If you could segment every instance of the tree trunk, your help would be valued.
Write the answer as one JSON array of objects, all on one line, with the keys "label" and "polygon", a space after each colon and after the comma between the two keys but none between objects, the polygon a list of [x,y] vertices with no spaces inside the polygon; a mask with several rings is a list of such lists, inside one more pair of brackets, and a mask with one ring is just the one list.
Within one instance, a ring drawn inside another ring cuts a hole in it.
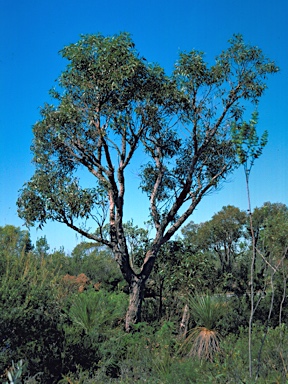
[{"label": "tree trunk", "polygon": [[189,308],[188,304],[185,304],[183,312],[182,320],[181,320],[179,332],[179,338],[181,339],[185,339],[187,334],[188,328],[188,324],[190,316],[189,309]]},{"label": "tree trunk", "polygon": [[126,332],[130,332],[132,330],[132,326],[137,323],[141,321],[141,309],[144,296],[145,285],[145,281],[135,276],[134,276],[131,283],[130,284],[129,291],[130,297],[129,302],[129,306],[127,311],[126,316],[125,328]]},{"label": "tree trunk", "polygon": [[164,279],[162,279],[160,280],[159,295],[159,305],[158,314],[159,320],[161,319],[163,310],[163,296]]}]

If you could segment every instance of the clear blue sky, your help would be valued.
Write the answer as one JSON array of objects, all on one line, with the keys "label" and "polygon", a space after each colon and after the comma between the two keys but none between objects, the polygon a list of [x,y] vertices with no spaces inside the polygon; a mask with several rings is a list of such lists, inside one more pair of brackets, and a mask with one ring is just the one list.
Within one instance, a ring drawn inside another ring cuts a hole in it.
[{"label": "clear blue sky", "polygon": [[[48,91],[66,64],[57,53],[64,46],[77,41],[80,34],[98,33],[109,35],[125,31],[130,32],[139,52],[151,62],[157,62],[170,72],[178,56],[179,51],[197,49],[206,52],[209,63],[223,49],[227,48],[227,40],[235,33],[241,33],[247,42],[257,45],[280,66],[281,72],[269,79],[267,91],[260,104],[259,131],[267,129],[269,133],[269,143],[262,156],[256,163],[251,176],[252,206],[260,206],[266,201],[288,203],[287,165],[288,161],[287,96],[288,82],[288,26],[288,0],[177,0],[144,0],[140,1],[118,0],[49,0],[7,1],[1,0],[0,27],[0,226],[8,224],[22,227],[23,223],[17,216],[16,202],[19,189],[33,174],[30,149],[32,138],[32,126],[39,118],[39,107],[49,100]],[[198,223],[207,220],[224,206],[230,204],[246,210],[247,206],[243,169],[235,173],[221,191],[205,198],[191,219]],[[32,241],[45,234],[52,249],[62,246],[69,252],[81,239],[62,225],[50,223],[41,231],[31,230]],[[146,207],[137,191],[130,194],[126,207],[126,220],[134,218],[134,222],[140,225],[147,217],[147,211],[138,207]]]}]

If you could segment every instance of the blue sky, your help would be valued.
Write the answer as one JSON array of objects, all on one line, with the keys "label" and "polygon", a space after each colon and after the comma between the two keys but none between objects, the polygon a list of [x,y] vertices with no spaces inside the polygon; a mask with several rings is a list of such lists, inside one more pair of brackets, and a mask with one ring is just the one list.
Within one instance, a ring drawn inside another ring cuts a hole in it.
[{"label": "blue sky", "polygon": [[[259,46],[267,56],[276,61],[281,71],[268,80],[268,89],[260,103],[259,131],[269,130],[269,142],[262,156],[256,163],[251,175],[251,189],[252,207],[260,206],[266,201],[288,203],[288,180],[287,176],[288,152],[287,108],[288,70],[287,24],[288,14],[288,2],[284,0],[217,0],[165,0],[122,1],[110,0],[103,1],[95,0],[51,0],[1,1],[0,29],[0,226],[8,224],[22,227],[23,223],[17,216],[16,202],[19,189],[33,174],[30,147],[32,139],[32,126],[39,118],[39,107],[49,100],[48,93],[65,64],[58,53],[64,46],[77,41],[80,34],[98,33],[109,35],[125,31],[130,32],[139,52],[150,62],[157,62],[170,73],[180,51],[197,49],[205,52],[207,61],[213,63],[213,58],[228,46],[227,41],[235,33],[242,33],[246,41]],[[247,210],[247,202],[243,170],[239,169],[221,191],[205,198],[191,218],[196,222],[208,220],[225,205],[231,204]],[[81,239],[62,225],[50,223],[42,230],[31,229],[32,242],[45,234],[52,249],[62,246],[69,252]],[[129,192],[126,207],[126,219],[132,219],[140,226],[147,218],[147,206],[138,190]]]}]

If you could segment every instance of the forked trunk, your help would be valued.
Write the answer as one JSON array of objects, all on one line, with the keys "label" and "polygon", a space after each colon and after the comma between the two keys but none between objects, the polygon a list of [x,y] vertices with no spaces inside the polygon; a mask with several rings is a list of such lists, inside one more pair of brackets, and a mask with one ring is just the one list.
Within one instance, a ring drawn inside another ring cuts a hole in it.
[{"label": "forked trunk", "polygon": [[126,332],[130,332],[132,328],[133,325],[141,321],[141,309],[144,296],[145,285],[145,281],[142,280],[144,279],[140,279],[135,276],[130,284],[129,291],[130,298],[129,301],[129,306],[127,311],[126,316],[125,328]]}]

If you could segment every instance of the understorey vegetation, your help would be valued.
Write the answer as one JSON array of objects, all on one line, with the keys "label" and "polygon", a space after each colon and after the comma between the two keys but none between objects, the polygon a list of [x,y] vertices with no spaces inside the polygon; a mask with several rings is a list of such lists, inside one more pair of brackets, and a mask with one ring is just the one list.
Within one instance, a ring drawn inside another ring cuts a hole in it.
[{"label": "understorey vegetation", "polygon": [[[250,264],[253,250],[249,214],[233,206],[225,206],[208,221],[200,224],[188,223],[177,238],[166,243],[159,255],[153,272],[147,282],[143,301],[142,321],[134,325],[130,333],[125,332],[125,316],[129,299],[129,287],[122,275],[110,249],[94,242],[81,242],[68,256],[63,249],[51,250],[44,236],[32,245],[28,232],[9,225],[0,228],[0,329],[1,343],[0,360],[1,382],[30,383],[249,383],[286,383],[288,379],[288,331],[287,286],[288,264],[287,256],[288,208],[285,204],[268,202],[253,211],[253,229],[256,240],[256,253],[254,271],[254,310],[251,338],[252,376],[249,369],[249,321],[251,314]],[[135,269],[142,264],[143,250],[150,245],[149,232],[130,223],[124,225]]]}]

